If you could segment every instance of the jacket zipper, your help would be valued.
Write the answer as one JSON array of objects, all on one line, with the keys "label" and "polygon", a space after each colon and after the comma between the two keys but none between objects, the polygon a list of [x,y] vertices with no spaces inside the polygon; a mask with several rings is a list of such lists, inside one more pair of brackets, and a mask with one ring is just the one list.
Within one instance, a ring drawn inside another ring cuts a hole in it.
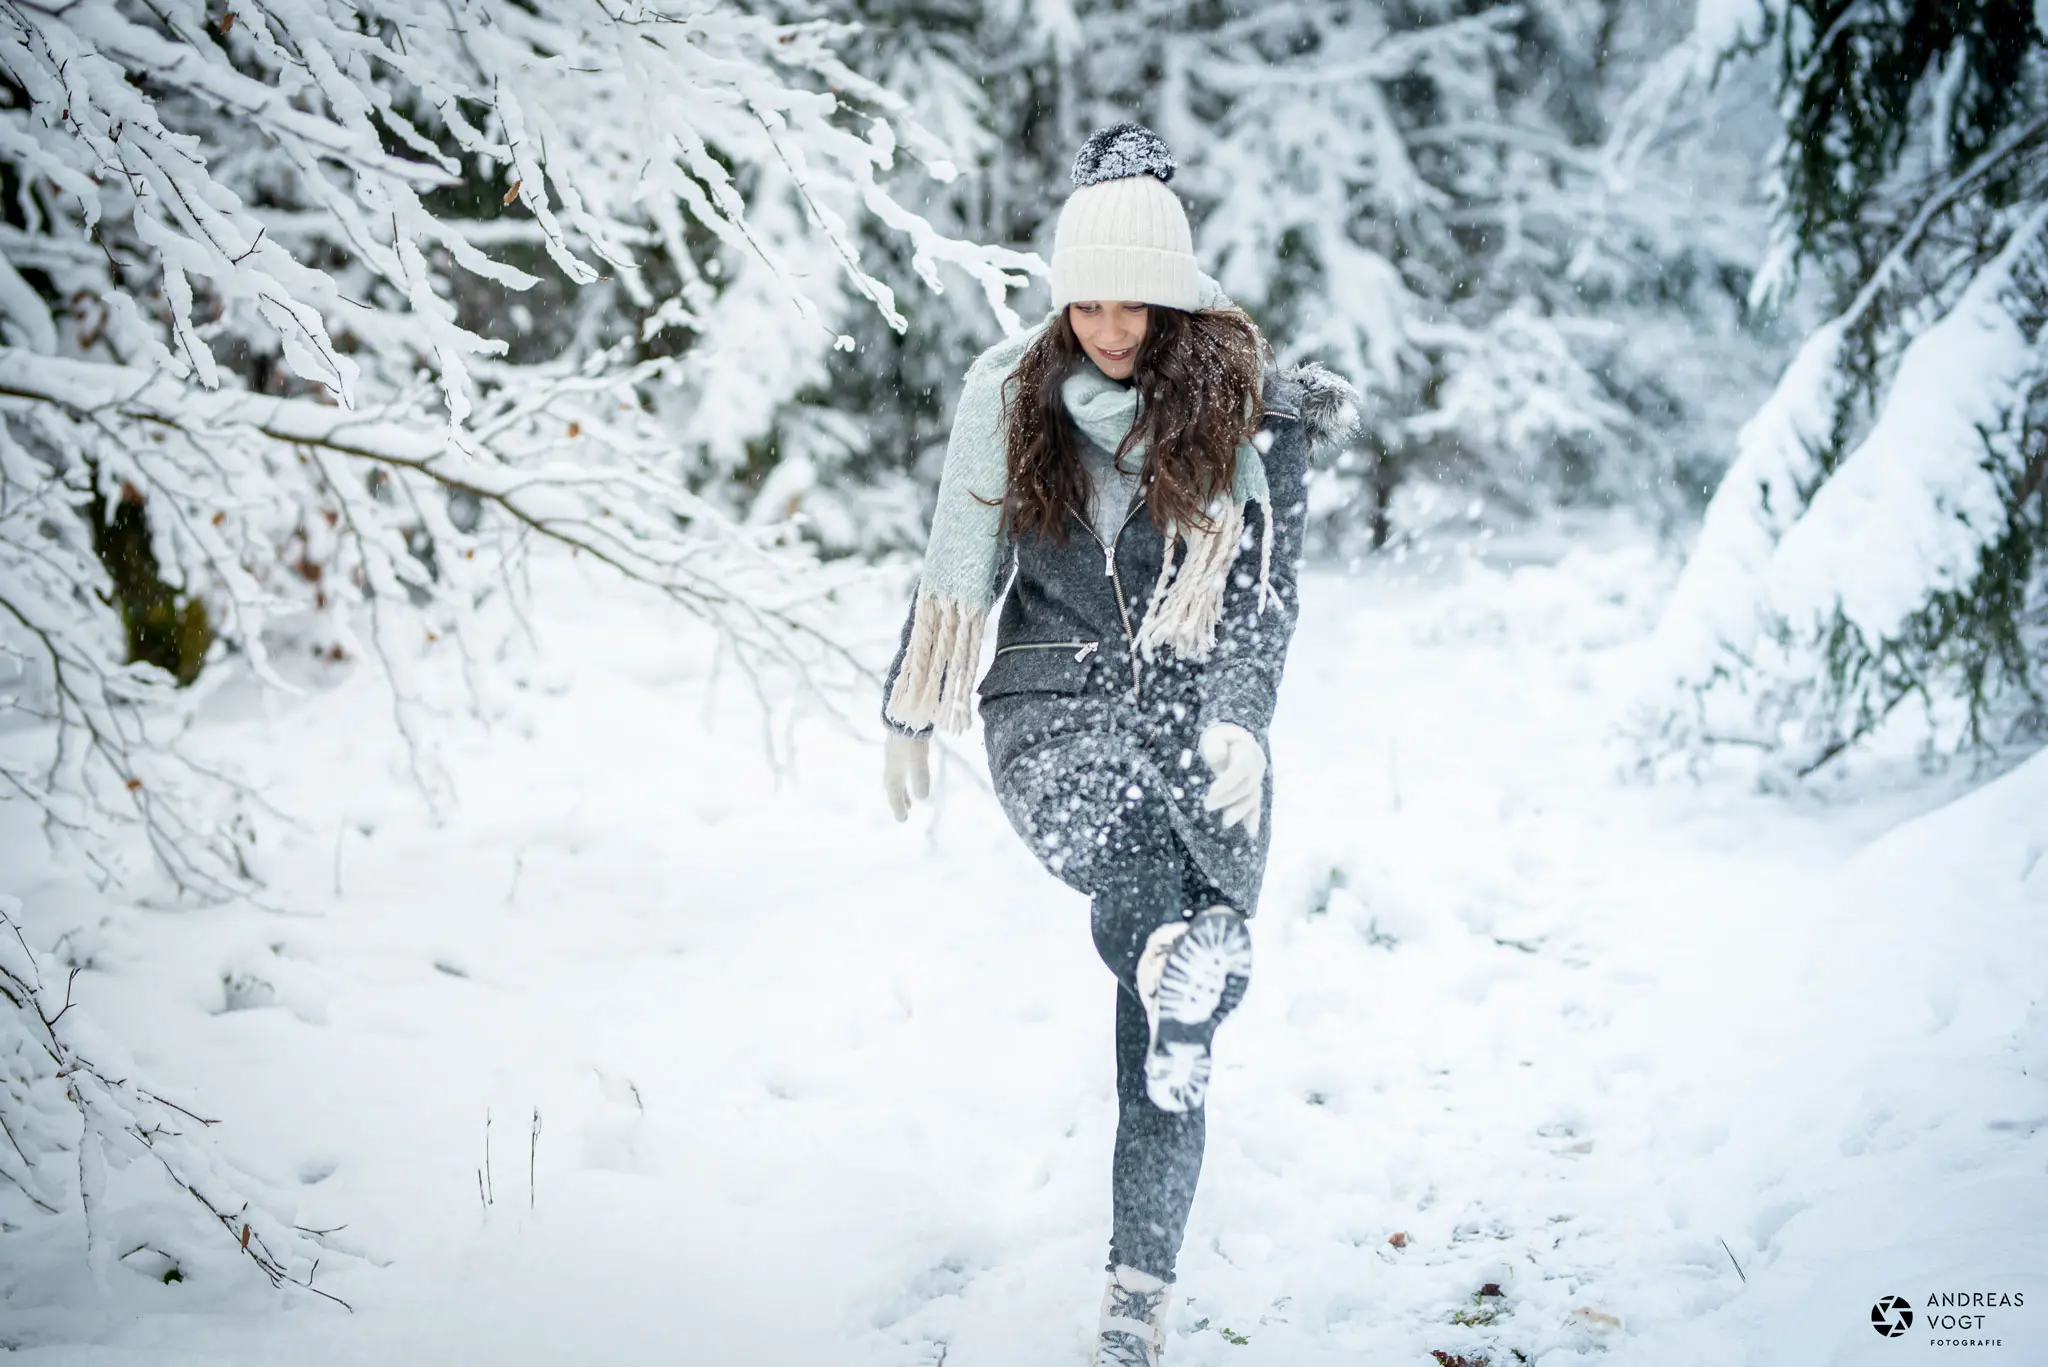
[{"label": "jacket zipper", "polygon": [[1076,652],[1073,657],[1076,662],[1084,661],[1099,648],[1099,642],[1070,641],[1072,642],[1039,642],[1017,643],[997,648],[996,655],[1015,650],[1042,649],[1072,649]]},{"label": "jacket zipper", "polygon": [[[1133,679],[1133,702],[1141,701],[1140,673],[1134,637],[1114,557],[1122,533],[1140,507],[1145,506],[1140,498],[1127,511],[1125,518],[1110,541],[1106,545],[1085,518],[1077,518],[1091,537],[1104,549],[1105,574],[1112,578],[1120,619],[1125,632]],[[1171,547],[1167,547],[1167,553],[1171,554]]]},{"label": "jacket zipper", "polygon": [[[1139,498],[1127,511],[1126,516],[1109,542],[1105,544],[1086,517],[1075,518],[1104,551],[1105,575],[1112,578],[1120,618],[1125,634],[1133,678],[1133,702],[1141,701],[1140,667],[1135,646],[1135,639],[1115,562],[1115,551],[1123,532],[1144,502]],[[1267,409],[1262,416],[1296,419],[1298,415]],[[1173,552],[1173,546],[1167,545],[1163,552],[1170,557]]]}]

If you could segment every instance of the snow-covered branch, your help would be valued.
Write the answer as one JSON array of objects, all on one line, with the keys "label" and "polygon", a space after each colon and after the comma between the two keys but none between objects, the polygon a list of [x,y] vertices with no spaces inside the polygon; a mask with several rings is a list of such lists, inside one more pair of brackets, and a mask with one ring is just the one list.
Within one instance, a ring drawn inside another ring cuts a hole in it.
[{"label": "snow-covered branch", "polygon": [[[79,969],[55,978],[24,936],[17,899],[0,895],[0,1091],[0,1178],[47,1217],[73,1212],[84,1219],[89,1260],[100,1279],[121,1258],[148,1246],[171,1258],[205,1256],[247,1258],[274,1286],[295,1285],[344,1305],[314,1282],[326,1246],[322,1232],[303,1229],[276,1211],[253,1180],[231,1169],[215,1150],[207,1131],[215,1122],[135,1081],[131,1067],[115,1067],[107,1043],[86,1044],[91,1028],[74,1014],[73,988]],[[111,1198],[109,1176],[139,1159],[149,1160],[200,1208],[195,1220],[178,1220],[154,1203],[122,1203]]]},{"label": "snow-covered branch", "polygon": [[[1771,612],[1810,629],[1839,609],[1870,642],[1890,638],[1933,589],[1962,587],[1972,576],[1986,536],[2004,524],[2003,493],[1994,472],[1981,461],[1984,432],[2002,429],[2034,379],[2048,366],[2036,346],[2048,299],[2040,287],[2048,272],[2042,240],[2048,209],[2042,207],[2017,226],[1998,255],[1973,279],[1954,308],[1907,347],[1873,428],[1815,494],[1807,510],[1778,543],[1769,594]],[[1888,554],[1871,564],[1861,545],[1881,527]]]},{"label": "snow-covered branch", "polygon": [[777,401],[846,341],[842,279],[896,330],[907,324],[894,292],[863,262],[868,226],[909,248],[918,276],[936,288],[939,264],[966,273],[1001,326],[1017,325],[1006,298],[1036,259],[941,233],[882,182],[902,145],[940,182],[955,175],[947,150],[892,92],[843,60],[848,25],[786,21],[751,4],[456,0],[442,6],[283,0],[219,10],[197,0],[77,0],[67,5],[0,4],[0,147],[20,176],[0,228],[0,641],[21,674],[5,701],[43,724],[0,759],[6,783],[44,809],[47,829],[83,839],[136,825],[183,891],[215,896],[250,885],[246,864],[201,790],[232,782],[175,757],[209,662],[231,651],[271,687],[297,687],[271,656],[282,641],[330,660],[373,659],[392,680],[395,719],[429,793],[442,790],[431,752],[440,675],[477,686],[476,608],[517,593],[519,557],[552,543],[656,588],[709,624],[747,672],[855,669],[814,610],[832,582],[777,532],[743,529],[705,479],[739,463]]}]

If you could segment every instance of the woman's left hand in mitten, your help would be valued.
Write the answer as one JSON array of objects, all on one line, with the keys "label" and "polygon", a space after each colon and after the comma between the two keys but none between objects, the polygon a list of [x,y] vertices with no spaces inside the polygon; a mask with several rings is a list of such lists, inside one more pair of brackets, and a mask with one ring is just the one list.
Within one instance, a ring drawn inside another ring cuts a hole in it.
[{"label": "woman's left hand in mitten", "polygon": [[1247,833],[1255,836],[1259,828],[1266,757],[1255,735],[1236,723],[1216,723],[1205,728],[1200,737],[1200,754],[1216,775],[1202,804],[1206,810],[1221,810],[1223,827],[1244,823]]},{"label": "woman's left hand in mitten", "polygon": [[908,736],[892,731],[885,740],[884,787],[891,811],[897,822],[907,821],[913,798],[920,800],[928,798],[930,793],[929,738]]}]

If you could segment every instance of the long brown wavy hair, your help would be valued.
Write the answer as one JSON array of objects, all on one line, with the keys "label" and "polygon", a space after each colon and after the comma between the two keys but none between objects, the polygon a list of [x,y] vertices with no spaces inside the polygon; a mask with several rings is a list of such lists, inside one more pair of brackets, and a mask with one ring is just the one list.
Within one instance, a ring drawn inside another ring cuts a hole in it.
[{"label": "long brown wavy hair", "polygon": [[[1155,525],[1212,528],[1204,509],[1211,495],[1234,481],[1238,446],[1260,426],[1262,371],[1271,358],[1270,347],[1250,317],[1238,308],[1187,311],[1153,304],[1131,377],[1139,395],[1139,417],[1115,455],[1120,458],[1141,439],[1146,447],[1140,474],[1148,511]],[[1063,308],[1023,356],[1003,388],[1008,477],[1004,520],[1012,536],[1046,535],[1063,547],[1068,542],[1067,515],[1072,510],[1085,520],[1090,486],[1079,457],[1077,437],[1060,392],[1062,383],[1078,366],[1092,365]]]}]

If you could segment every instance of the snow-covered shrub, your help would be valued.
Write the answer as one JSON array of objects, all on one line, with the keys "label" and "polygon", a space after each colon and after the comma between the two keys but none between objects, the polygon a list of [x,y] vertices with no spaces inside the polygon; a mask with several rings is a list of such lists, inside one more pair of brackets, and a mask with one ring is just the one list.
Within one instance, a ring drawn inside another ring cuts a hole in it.
[{"label": "snow-covered shrub", "polygon": [[418,771],[433,785],[427,714],[467,698],[477,605],[519,592],[518,559],[536,543],[564,545],[658,589],[718,628],[745,668],[840,659],[809,607],[821,584],[779,533],[743,526],[715,490],[775,407],[820,370],[855,306],[904,327],[894,291],[860,263],[862,223],[875,222],[917,279],[951,262],[1002,317],[1013,257],[943,236],[877,182],[904,147],[938,180],[953,168],[897,97],[842,63],[843,26],[783,20],[750,4],[303,0],[253,6],[80,0],[0,9],[0,637],[6,699],[33,724],[0,752],[0,777],[88,847],[119,826],[140,825],[182,890],[215,895],[249,884],[234,823],[192,804],[223,778],[179,762],[174,741],[207,653],[238,652],[265,682],[289,687],[308,660],[369,659],[392,677]]},{"label": "snow-covered shrub", "polygon": [[1783,772],[1800,776],[1888,730],[1926,755],[2035,743],[2048,729],[2041,671],[2048,654],[2048,350],[2048,33],[2029,4],[1881,5],[1756,4],[1702,8],[1723,48],[1776,47],[1785,131],[1772,163],[1778,233],[1756,289],[1782,295],[1803,266],[1824,275],[1835,315],[1811,335],[1747,425],[1660,626],[1645,724],[1655,740],[1648,755],[1728,741],[1762,749]]}]

